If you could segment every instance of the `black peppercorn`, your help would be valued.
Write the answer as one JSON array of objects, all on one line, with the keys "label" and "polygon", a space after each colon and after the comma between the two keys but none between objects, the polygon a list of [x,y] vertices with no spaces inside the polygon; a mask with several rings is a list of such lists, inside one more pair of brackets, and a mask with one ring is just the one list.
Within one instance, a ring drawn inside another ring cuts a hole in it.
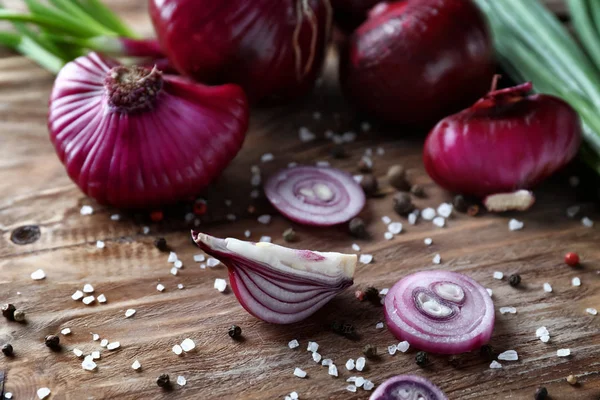
[{"label": "black peppercorn", "polygon": [[283,232],[283,239],[287,242],[292,242],[296,240],[296,232],[292,229],[294,228],[289,228]]},{"label": "black peppercorn", "polygon": [[4,304],[1,309],[3,317],[9,320],[14,320],[14,313],[16,310],[15,306],[12,304]]},{"label": "black peppercorn", "polygon": [[401,165],[394,165],[389,168],[387,173],[388,183],[395,188],[399,190],[407,190],[410,186],[406,179],[406,173],[404,167]]},{"label": "black peppercorn", "polygon": [[360,183],[361,186],[363,190],[367,196],[370,196],[374,194],[378,191],[378,182],[376,177],[375,177],[371,174],[367,174],[365,175],[364,175]]},{"label": "black peppercorn", "polygon": [[358,336],[355,328],[352,324],[338,321],[334,321],[331,325],[332,331],[337,334],[345,337],[350,339],[354,339],[358,338]]},{"label": "black peppercorn", "polygon": [[519,285],[521,281],[521,278],[519,274],[511,274],[509,278],[509,282],[510,286],[515,287]]},{"label": "black peppercorn", "polygon": [[14,352],[13,346],[11,344],[7,343],[2,346],[1,350],[4,355],[8,357],[12,356]]},{"label": "black peppercorn", "polygon": [[19,322],[23,322],[25,319],[25,312],[20,310],[15,310],[13,318],[14,318],[14,321]]},{"label": "black peppercorn", "polygon": [[460,195],[456,195],[453,199],[452,203],[455,210],[459,212],[464,213],[467,211],[468,207],[467,201],[465,200],[464,196]]},{"label": "black peppercorn", "polygon": [[377,357],[377,347],[373,345],[369,344],[367,344],[363,349],[363,353],[367,359],[368,358],[371,359]]},{"label": "black peppercorn", "polygon": [[535,400],[544,400],[548,398],[548,392],[546,388],[544,387],[538,387],[536,391],[534,397]]},{"label": "black peppercorn", "polygon": [[365,293],[364,298],[365,296],[365,299],[372,303],[377,305],[381,305],[381,300],[379,294],[379,290],[373,287],[368,287],[364,293]]},{"label": "black peppercorn", "polygon": [[58,336],[54,335],[47,335],[45,338],[45,345],[50,348],[52,349],[56,349],[59,348],[60,344],[60,340]]},{"label": "black peppercorn", "polygon": [[232,338],[236,339],[240,337],[242,332],[241,328],[240,327],[236,325],[233,325],[229,328],[228,333],[231,338]]},{"label": "black peppercorn", "polygon": [[363,238],[367,236],[366,227],[364,221],[360,218],[354,218],[349,222],[349,227],[350,233],[354,236],[359,238]]},{"label": "black peppercorn", "polygon": [[487,360],[492,360],[495,358],[495,354],[494,350],[492,346],[488,344],[484,345],[480,348],[480,355],[483,357]]},{"label": "black peppercorn", "polygon": [[12,242],[18,245],[24,245],[32,243],[36,241],[40,238],[41,234],[40,228],[35,225],[29,225],[16,228],[11,234],[10,238]]},{"label": "black peppercorn", "polygon": [[427,353],[423,351],[418,351],[415,357],[416,364],[421,367],[423,367],[427,365],[428,363],[428,353]]},{"label": "black peppercorn", "polygon": [[411,187],[410,192],[413,195],[420,198],[425,197],[425,192],[422,186],[416,184]]},{"label": "black peppercorn", "polygon": [[347,157],[347,154],[344,147],[341,145],[336,145],[331,148],[330,153],[333,158],[338,159],[342,159]]},{"label": "black peppercorn", "polygon": [[169,250],[166,239],[162,237],[158,237],[160,238],[156,238],[154,242],[154,245],[159,251],[164,252],[168,251]]},{"label": "black peppercorn", "polygon": [[341,333],[345,336],[350,337],[354,337],[356,334],[356,330],[354,326],[352,324],[348,323],[343,323],[341,329]]},{"label": "black peppercorn", "polygon": [[400,215],[406,215],[413,211],[414,207],[410,194],[407,192],[398,192],[395,196],[394,194],[393,203],[394,211]]},{"label": "black peppercorn", "polygon": [[162,374],[157,378],[156,382],[158,386],[162,388],[166,388],[170,386],[170,378],[168,374]]}]

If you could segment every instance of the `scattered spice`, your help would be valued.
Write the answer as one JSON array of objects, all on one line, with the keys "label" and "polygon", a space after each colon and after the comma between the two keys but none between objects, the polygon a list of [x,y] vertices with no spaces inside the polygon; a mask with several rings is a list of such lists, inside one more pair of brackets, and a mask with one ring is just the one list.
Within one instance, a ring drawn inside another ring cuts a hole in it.
[{"label": "scattered spice", "polygon": [[494,350],[492,346],[488,344],[484,345],[480,348],[480,355],[486,359],[488,360],[492,360],[495,358],[495,354]]},{"label": "scattered spice", "polygon": [[393,202],[393,207],[395,212],[400,215],[406,215],[413,211],[414,207],[410,194],[407,192],[399,192],[394,195]]},{"label": "scattered spice", "polygon": [[460,195],[456,195],[453,199],[452,204],[454,208],[455,209],[459,212],[463,213],[468,212],[469,208],[469,206],[464,196]]},{"label": "scattered spice", "polygon": [[3,317],[9,320],[13,321],[14,319],[14,314],[16,310],[16,307],[12,304],[8,303],[10,304],[4,304],[1,309]]},{"label": "scattered spice", "polygon": [[240,338],[242,332],[241,327],[240,327],[236,325],[233,325],[229,328],[228,333],[228,334],[231,338],[236,339]]},{"label": "scattered spice", "polygon": [[15,310],[13,317],[15,322],[23,322],[25,319],[25,312],[21,310]]},{"label": "scattered spice", "polygon": [[23,245],[30,244],[36,241],[40,238],[41,234],[40,228],[35,225],[28,225],[19,227],[12,231],[10,239],[14,243],[18,245]]},{"label": "scattered spice", "polygon": [[538,387],[534,395],[534,400],[546,400],[548,397],[548,392],[546,388],[544,387]]},{"label": "scattered spice", "polygon": [[3,345],[1,349],[2,352],[5,356],[9,357],[13,356],[14,352],[13,346],[9,343],[7,343]]},{"label": "scattered spice", "polygon": [[289,228],[283,232],[283,239],[287,242],[293,242],[295,241],[297,237],[296,233],[293,228]]},{"label": "scattered spice", "polygon": [[364,301],[365,297],[365,292],[361,290],[357,290],[356,292],[355,290],[355,296],[360,302]]},{"label": "scattered spice", "polygon": [[357,339],[358,337],[355,327],[352,324],[338,321],[334,321],[331,325],[331,328],[333,332],[339,335],[346,337],[350,339]]},{"label": "scattered spice", "polygon": [[158,386],[162,388],[166,388],[170,386],[170,378],[168,374],[162,374],[157,378],[156,382]]},{"label": "scattered spice", "polygon": [[406,179],[406,171],[402,165],[394,165],[389,168],[387,173],[388,183],[395,188],[399,190],[406,190],[410,187]]},{"label": "scattered spice", "polygon": [[575,376],[571,374],[572,375],[567,376],[566,381],[571,385],[576,385],[577,383],[577,378]]},{"label": "scattered spice", "polygon": [[195,215],[200,216],[204,215],[206,213],[207,209],[207,204],[205,200],[201,199],[198,200],[193,203],[193,208],[192,210]]},{"label": "scattered spice", "polygon": [[574,252],[568,252],[565,256],[564,260],[567,265],[574,267],[578,265],[579,265],[580,260],[578,254]]},{"label": "scattered spice", "polygon": [[381,305],[381,301],[379,295],[379,291],[377,288],[373,287],[368,287],[366,291],[365,292],[365,299],[370,302],[376,305]]},{"label": "scattered spice", "polygon": [[421,367],[423,367],[427,365],[429,360],[428,359],[428,353],[427,353],[423,351],[418,351],[415,357],[416,364]]},{"label": "scattered spice", "polygon": [[475,204],[468,206],[467,213],[468,215],[473,217],[479,215],[480,211],[480,207],[476,204]]},{"label": "scattered spice", "polygon": [[159,210],[157,210],[150,213],[150,218],[152,222],[159,222],[163,220],[164,216],[163,212]]},{"label": "scattered spice", "polygon": [[454,356],[450,356],[448,360],[449,364],[454,368],[458,369],[462,366],[463,362],[463,360],[460,356],[456,355],[452,355]]},{"label": "scattered spice", "polygon": [[47,335],[45,338],[45,345],[49,348],[54,349],[58,349],[60,346],[60,340],[58,336],[56,335]]},{"label": "scattered spice", "polygon": [[357,217],[352,219],[349,223],[349,230],[352,235],[359,238],[363,238],[367,236],[366,227],[364,221],[360,218]]},{"label": "scattered spice", "polygon": [[372,160],[368,157],[362,157],[357,166],[358,170],[361,172],[367,173],[372,171],[372,167],[373,165]]},{"label": "scattered spice", "polygon": [[367,175],[364,175],[360,183],[361,186],[363,190],[367,196],[371,196],[378,192],[378,183],[377,179],[374,175],[370,174],[365,174]]},{"label": "scattered spice", "polygon": [[343,145],[341,145],[337,144],[332,147],[330,151],[330,154],[333,158],[338,159],[342,159],[347,157],[348,156],[346,151]]},{"label": "scattered spice", "polygon": [[166,239],[162,237],[158,237],[160,238],[156,238],[154,242],[154,246],[160,251],[162,252],[166,252],[169,251],[169,247],[168,247]]},{"label": "scattered spice", "polygon": [[509,278],[509,282],[510,286],[515,287],[517,287],[521,282],[521,278],[519,274],[511,274]]},{"label": "scattered spice", "polygon": [[415,196],[419,198],[421,198],[425,197],[425,192],[423,187],[417,184],[414,185],[413,184],[410,190],[410,193]]},{"label": "scattered spice", "polygon": [[365,356],[366,357],[370,359],[378,357],[377,356],[377,347],[373,345],[369,344],[367,344],[363,349],[363,353]]}]

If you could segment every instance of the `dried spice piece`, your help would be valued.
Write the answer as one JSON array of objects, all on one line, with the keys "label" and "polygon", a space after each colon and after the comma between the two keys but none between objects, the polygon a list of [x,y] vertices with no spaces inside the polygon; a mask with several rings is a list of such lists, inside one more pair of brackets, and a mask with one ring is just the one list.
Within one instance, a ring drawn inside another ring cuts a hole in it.
[{"label": "dried spice piece", "polygon": [[371,159],[367,157],[364,157],[358,162],[357,167],[360,172],[367,173],[372,171],[373,164]]},{"label": "dried spice piece", "polygon": [[373,287],[368,287],[366,291],[365,292],[365,299],[370,302],[376,305],[381,305],[381,300],[379,295],[379,291],[377,288]]},{"label": "dried spice piece", "polygon": [[395,188],[399,190],[407,190],[410,186],[406,179],[406,173],[404,167],[401,165],[394,165],[389,168],[387,173],[388,183]]},{"label": "dried spice piece", "polygon": [[488,344],[484,345],[480,348],[480,355],[483,357],[487,360],[492,360],[495,358],[495,354],[494,350],[492,346]]},{"label": "dried spice piece", "polygon": [[366,357],[370,359],[378,357],[377,356],[377,347],[373,345],[369,344],[367,344],[363,349],[363,353],[365,356]]},{"label": "dried spice piece", "polygon": [[456,195],[453,199],[452,204],[454,209],[458,211],[459,212],[463,213],[467,212],[469,206],[464,196],[460,195]]},{"label": "dried spice piece", "polygon": [[162,211],[158,210],[157,210],[150,213],[150,218],[152,222],[159,222],[163,220],[164,219],[164,215]]},{"label": "dried spice piece", "polygon": [[58,349],[60,346],[60,340],[58,336],[56,335],[47,335],[45,338],[45,345],[49,348],[54,349]]},{"label": "dried spice piece", "polygon": [[358,335],[355,328],[352,324],[341,321],[335,321],[331,324],[331,328],[333,332],[341,336],[351,339],[357,339]]},{"label": "dried spice piece", "polygon": [[240,327],[236,325],[233,325],[229,328],[228,333],[228,334],[231,338],[236,339],[240,338],[242,332],[241,327]]},{"label": "dried spice piece", "polygon": [[415,357],[415,361],[417,365],[421,367],[425,367],[428,363],[429,362],[428,353],[421,351],[417,352],[417,353]]},{"label": "dried spice piece", "polygon": [[548,392],[546,388],[544,387],[538,387],[534,395],[534,400],[544,400],[548,399]]},{"label": "dried spice piece", "polygon": [[283,232],[283,239],[287,242],[293,242],[295,241],[297,237],[296,233],[293,228],[289,228]]},{"label": "dried spice piece", "polygon": [[13,321],[14,319],[14,314],[16,310],[16,307],[12,304],[8,303],[10,304],[4,304],[1,309],[3,317],[9,320]]},{"label": "dried spice piece", "polygon": [[162,374],[157,378],[156,382],[158,386],[162,388],[166,388],[170,386],[170,378],[168,374]]},{"label": "dried spice piece", "polygon": [[356,292],[355,290],[355,297],[361,302],[365,300],[365,292],[361,290],[357,290]]},{"label": "dried spice piece", "polygon": [[349,227],[350,233],[354,236],[358,238],[365,238],[367,235],[366,226],[364,222],[361,218],[356,217],[352,219],[349,223]]},{"label": "dried spice piece", "polygon": [[468,206],[467,213],[468,215],[473,217],[479,215],[480,211],[480,207],[476,204],[475,204]]},{"label": "dried spice piece", "polygon": [[10,239],[14,243],[18,245],[23,245],[30,244],[36,241],[40,238],[41,234],[40,228],[35,225],[28,225],[19,227],[12,231]]},{"label": "dried spice piece", "polygon": [[515,287],[517,287],[521,282],[521,278],[519,274],[514,274],[509,277],[509,282],[510,286]]},{"label": "dried spice piece", "polygon": [[156,238],[154,242],[154,246],[159,250],[163,252],[169,251],[169,247],[168,247],[166,239],[162,237],[158,237],[160,238]]},{"label": "dried spice piece", "polygon": [[364,175],[360,183],[361,186],[363,190],[367,196],[371,196],[378,192],[378,188],[379,188],[377,179],[374,175],[370,174],[365,174],[367,175]]},{"label": "dried spice piece", "polygon": [[425,197],[425,192],[423,187],[417,184],[416,184],[411,187],[410,192],[413,195],[419,198],[421,198]]},{"label": "dried spice piece", "polygon": [[564,260],[567,265],[574,267],[579,265],[580,259],[577,253],[572,252],[568,252],[565,256]]},{"label": "dried spice piece", "polygon": [[23,322],[25,319],[25,312],[20,310],[15,310],[13,317],[15,322]]},{"label": "dried spice piece", "polygon": [[201,199],[199,199],[194,202],[192,210],[195,215],[200,216],[206,214],[207,210],[207,204],[205,200]]},{"label": "dried spice piece", "polygon": [[572,375],[567,376],[566,381],[571,385],[576,385],[577,383],[577,379],[574,375],[570,374]]},{"label": "dried spice piece", "polygon": [[10,357],[14,355],[14,351],[13,346],[9,343],[7,343],[3,345],[1,349],[2,352],[5,356]]},{"label": "dried spice piece", "polygon": [[394,195],[393,202],[393,207],[395,212],[400,215],[406,215],[410,213],[410,212],[414,210],[414,206],[410,194],[407,192],[399,192]]}]

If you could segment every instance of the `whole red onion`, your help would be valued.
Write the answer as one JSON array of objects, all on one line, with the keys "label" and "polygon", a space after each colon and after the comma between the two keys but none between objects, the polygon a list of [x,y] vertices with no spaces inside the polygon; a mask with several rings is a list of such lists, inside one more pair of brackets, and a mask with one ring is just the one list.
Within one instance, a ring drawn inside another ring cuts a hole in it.
[{"label": "whole red onion", "polygon": [[346,31],[352,31],[367,19],[368,11],[382,0],[330,0],[333,7],[336,24]]},{"label": "whole red onion", "polygon": [[150,13],[156,32],[164,50],[175,67],[183,74],[206,83],[236,83],[242,86],[252,101],[286,99],[297,97],[311,89],[323,63],[333,14],[329,0],[230,0],[226,1],[204,0],[149,0]]},{"label": "whole red onion", "polygon": [[67,64],[57,76],[50,99],[48,123],[51,138],[58,154],[72,180],[88,195],[101,203],[127,208],[146,208],[159,206],[194,196],[216,178],[235,156],[243,143],[248,124],[248,104],[242,89],[235,85],[208,87],[177,76],[164,75],[156,69],[123,66],[113,60],[92,53]]},{"label": "whole red onion", "polygon": [[493,48],[484,18],[471,0],[410,0],[406,2],[391,3],[386,7],[377,7],[377,12],[370,13],[369,19],[354,32],[342,54],[340,66],[340,78],[343,91],[348,100],[361,110],[389,122],[415,126],[434,124],[441,118],[466,106],[485,93],[494,73]]},{"label": "whole red onion", "polygon": [[478,196],[507,192],[522,188],[530,188],[561,168],[575,156],[581,142],[581,125],[579,116],[566,102],[553,96],[540,94],[526,95],[532,88],[531,82],[511,88],[493,91],[470,107],[439,122],[428,135],[424,148],[424,165],[430,177],[440,185],[450,191]]}]

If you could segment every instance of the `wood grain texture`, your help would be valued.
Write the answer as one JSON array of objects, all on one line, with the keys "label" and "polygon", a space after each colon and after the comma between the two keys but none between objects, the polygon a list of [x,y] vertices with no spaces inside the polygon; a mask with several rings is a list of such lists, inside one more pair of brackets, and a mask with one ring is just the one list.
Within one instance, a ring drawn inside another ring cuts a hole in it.
[{"label": "wood grain texture", "polygon": [[[257,213],[249,215],[250,166],[259,162],[262,153],[273,152],[275,161],[260,165],[265,176],[292,161],[308,163],[324,160],[352,172],[366,148],[385,148],[385,155],[375,157],[375,175],[382,177],[391,163],[402,163],[408,168],[411,181],[424,185],[428,198],[415,201],[419,207],[436,206],[450,196],[431,182],[421,164],[422,134],[375,128],[347,146],[350,157],[342,161],[329,158],[330,143],[322,139],[306,144],[298,140],[297,128],[307,126],[320,135],[327,129],[359,131],[360,120],[352,117],[339,94],[335,80],[335,58],[330,59],[324,84],[311,97],[291,106],[253,112],[252,125],[245,147],[223,176],[206,194],[212,221],[203,222],[201,228],[216,236],[240,237],[249,228],[254,240],[268,234],[281,244],[281,232],[293,225],[301,238],[293,247],[348,252],[354,242],[376,258],[373,264],[358,266],[355,287],[389,287],[403,276],[414,271],[441,268],[466,273],[494,291],[495,307],[515,306],[518,314],[498,315],[492,343],[499,351],[515,349],[521,360],[505,363],[502,370],[493,370],[476,354],[462,355],[460,368],[450,365],[448,357],[432,356],[432,366],[422,370],[414,364],[415,350],[370,361],[362,374],[344,370],[346,359],[359,357],[364,344],[376,344],[382,353],[396,341],[388,331],[375,329],[376,323],[383,320],[383,309],[355,300],[352,289],[344,292],[309,320],[289,326],[273,326],[254,319],[243,310],[231,293],[221,294],[212,288],[215,278],[226,278],[224,267],[201,270],[191,257],[200,252],[190,244],[189,227],[180,220],[151,225],[151,235],[141,234],[143,224],[124,213],[122,221],[111,221],[109,216],[119,211],[103,207],[84,197],[68,179],[48,139],[45,116],[52,77],[21,57],[3,53],[0,66],[0,303],[10,302],[27,312],[27,324],[0,322],[0,343],[11,342],[15,349],[15,358],[0,357],[0,370],[6,372],[5,390],[14,393],[16,399],[33,399],[38,388],[46,386],[52,390],[51,399],[279,399],[296,390],[302,399],[368,399],[369,393],[345,391],[348,376],[362,375],[378,385],[388,378],[401,373],[421,374],[439,385],[451,399],[532,399],[536,386],[545,385],[554,399],[597,400],[600,395],[600,317],[585,314],[586,307],[600,308],[600,233],[597,227],[590,229],[565,216],[566,207],[580,203],[583,214],[600,222],[600,216],[592,203],[581,203],[561,176],[539,189],[537,203],[531,211],[516,215],[454,216],[443,230],[423,221],[413,227],[405,223],[405,232],[390,241],[382,240],[385,227],[379,219],[384,215],[406,222],[394,215],[390,196],[370,200],[362,215],[367,220],[372,240],[355,241],[342,228],[314,229],[294,225],[274,213],[263,198],[253,204]],[[110,0],[110,4],[143,32],[151,32],[141,0]],[[154,248],[152,239],[159,235],[164,236],[185,264],[178,276],[170,276],[167,255]],[[41,226],[40,241],[20,247],[9,241],[12,230],[27,223]],[[340,378],[329,377],[325,368],[315,364],[305,349],[308,340],[318,341],[323,358],[332,358],[340,370]],[[108,303],[86,306],[69,298],[87,282],[108,298]],[[335,336],[325,326],[335,318],[353,322],[362,338],[354,342]],[[96,372],[86,372],[71,351],[75,348],[103,353]],[[186,376],[188,384],[166,393],[155,385],[157,375],[167,372],[174,381],[178,375]],[[43,345],[43,337],[71,327],[71,336],[61,336],[62,352],[52,352]],[[519,273],[524,281],[518,290],[492,278],[492,272]],[[188,337],[196,341],[196,351],[176,357],[170,347]],[[578,251],[584,263],[580,269],[568,268],[561,260],[566,251]],[[91,332],[121,344],[120,350],[107,351],[91,340]],[[244,341],[234,342],[227,335],[227,329],[233,322],[243,328]],[[535,338],[535,329],[545,325],[553,336],[547,345]],[[512,216],[525,221],[524,231],[508,232],[507,222]],[[257,223],[255,217],[267,211],[275,216],[268,227]],[[30,280],[30,272],[42,267],[48,278],[38,282]],[[95,214],[81,217],[79,210],[83,204],[94,205]],[[575,388],[564,381],[568,374],[577,374],[580,383]],[[571,348],[571,358],[557,358],[556,349]],[[309,372],[305,380],[292,376],[296,366]],[[287,342],[298,338],[301,348],[288,350]],[[551,282],[555,292],[548,294],[542,290],[543,282]],[[136,358],[143,365],[140,372],[133,371],[130,366]],[[230,211],[240,217],[233,224],[224,218]],[[135,316],[125,320],[124,311],[130,308],[138,310]],[[443,265],[433,266],[431,260],[439,252]],[[574,289],[570,282],[577,275],[583,286]],[[96,249],[95,240],[105,240],[106,249]],[[311,119],[315,110],[322,112],[321,121]],[[422,244],[425,237],[434,238],[432,247]],[[167,287],[162,294],[155,289],[159,282]],[[224,198],[234,201],[230,209],[224,205]]]}]

